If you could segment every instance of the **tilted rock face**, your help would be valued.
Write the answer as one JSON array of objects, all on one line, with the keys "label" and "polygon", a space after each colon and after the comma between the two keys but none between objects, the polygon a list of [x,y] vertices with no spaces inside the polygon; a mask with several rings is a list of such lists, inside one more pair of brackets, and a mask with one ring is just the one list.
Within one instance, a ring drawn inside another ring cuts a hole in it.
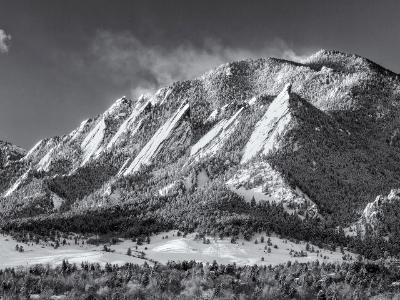
[{"label": "tilted rock face", "polygon": [[152,137],[145,145],[132,161],[132,163],[130,158],[124,163],[123,167],[119,170],[118,175],[128,176],[138,171],[142,166],[151,164],[153,159],[161,149],[167,139],[172,135],[173,131],[177,128],[179,123],[183,117],[189,110],[189,103],[183,103],[176,112],[158,129]]},{"label": "tilted rock face", "polygon": [[[235,62],[223,65],[194,80],[178,82],[161,89],[154,95],[134,100],[121,98],[103,114],[83,122],[76,130],[64,136],[42,140],[25,155],[14,169],[15,178],[2,185],[1,213],[8,215],[16,214],[12,204],[27,196],[45,195],[47,211],[51,211],[54,196],[64,210],[113,205],[141,193],[166,196],[184,192],[188,193],[213,182],[224,182],[229,189],[234,181],[246,190],[246,195],[260,191],[275,198],[290,199],[290,210],[307,209],[311,206],[314,213],[335,220],[353,221],[364,206],[378,195],[400,186],[400,154],[396,138],[399,125],[400,77],[364,58],[333,51],[322,50],[302,62],[294,62],[272,58]],[[246,180],[236,180],[243,174],[251,174],[253,166],[264,166],[259,173],[266,176],[249,175]],[[253,184],[257,176],[257,187]],[[23,206],[30,206],[27,200]]]},{"label": "tilted rock face", "polygon": [[19,162],[26,154],[25,150],[19,147],[7,142],[0,141],[0,193],[21,175],[21,165]]},{"label": "tilted rock face", "polygon": [[30,151],[25,159],[38,171],[50,172],[53,170],[57,173],[72,173],[96,159],[110,147],[109,143],[112,139],[118,128],[129,116],[133,107],[132,101],[125,98],[121,98],[116,101],[105,113],[96,117],[96,118],[83,121],[78,128],[67,135],[46,140],[41,141]]},{"label": "tilted rock face", "polygon": [[368,203],[363,211],[360,219],[356,225],[364,228],[367,224],[371,226],[372,229],[376,229],[380,225],[382,220],[385,216],[384,217],[383,207],[385,204],[389,204],[400,200],[400,189],[394,189],[386,196],[380,195],[376,197],[376,199],[372,202]]}]

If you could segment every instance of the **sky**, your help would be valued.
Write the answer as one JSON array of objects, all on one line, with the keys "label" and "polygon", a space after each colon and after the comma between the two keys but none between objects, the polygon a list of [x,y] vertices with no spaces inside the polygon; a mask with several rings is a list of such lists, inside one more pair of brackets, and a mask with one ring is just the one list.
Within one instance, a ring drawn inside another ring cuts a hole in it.
[{"label": "sky", "polygon": [[361,55],[374,61],[395,72],[400,73],[400,0],[367,1],[343,0],[336,1],[312,0],[295,1],[291,0],[264,1],[208,0],[141,1],[129,0],[67,0],[0,0],[0,140],[6,140],[28,149],[40,139],[68,133],[78,126],[81,121],[103,112],[117,99],[125,95],[134,98],[143,93],[147,94],[178,80],[191,79],[221,64],[234,60],[274,56],[296,60],[322,49],[333,49]]}]

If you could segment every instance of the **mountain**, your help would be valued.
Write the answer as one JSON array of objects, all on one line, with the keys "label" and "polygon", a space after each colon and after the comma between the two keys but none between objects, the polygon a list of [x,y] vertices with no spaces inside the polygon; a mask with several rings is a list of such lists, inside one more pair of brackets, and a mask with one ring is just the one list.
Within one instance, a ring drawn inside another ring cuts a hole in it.
[{"label": "mountain", "polygon": [[18,164],[20,160],[27,154],[25,150],[17,146],[7,142],[0,141],[0,190],[3,189],[11,184],[13,180],[16,180],[20,174],[18,173],[22,166]]},{"label": "mountain", "polygon": [[[268,203],[272,219],[288,215],[294,224],[300,220],[312,220],[335,226],[347,226],[358,220],[367,205],[378,196],[400,187],[400,159],[399,126],[400,76],[362,57],[334,51],[321,50],[303,61],[295,62],[275,58],[239,61],[223,65],[195,79],[175,83],[158,91],[153,95],[131,100],[125,97],[119,99],[103,114],[82,122],[78,128],[67,135],[40,140],[28,153],[16,156],[12,163],[1,164],[1,172],[9,178],[0,185],[0,213],[4,219],[54,225],[55,220],[70,227],[69,219],[96,214],[105,223],[92,225],[105,231],[110,218],[116,216],[122,222],[110,226],[128,228],[127,217],[131,223],[137,216],[145,224],[194,230],[203,227],[207,230],[226,230],[225,234],[236,233],[235,225],[250,228],[265,218],[253,210],[254,204]],[[269,227],[277,229],[271,218]]]}]

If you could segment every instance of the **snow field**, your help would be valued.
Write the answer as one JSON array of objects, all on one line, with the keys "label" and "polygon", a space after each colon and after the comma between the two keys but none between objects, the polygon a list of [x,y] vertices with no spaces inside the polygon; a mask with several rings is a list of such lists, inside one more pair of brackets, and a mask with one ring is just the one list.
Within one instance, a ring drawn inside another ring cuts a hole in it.
[{"label": "snow field", "polygon": [[[318,260],[329,262],[341,262],[343,254],[338,251],[331,251],[319,248],[310,244],[310,248],[314,247],[314,252],[306,251],[306,242],[295,243],[275,236],[264,236],[264,243],[261,243],[261,234],[256,235],[250,242],[239,238],[233,245],[229,239],[215,239],[211,237],[206,237],[210,242],[203,243],[203,239],[196,239],[196,234],[189,234],[185,237],[177,235],[177,231],[170,231],[151,236],[150,244],[138,245],[134,242],[127,240],[115,245],[109,246],[114,252],[102,252],[103,245],[96,246],[90,245],[75,245],[73,241],[69,241],[71,245],[61,246],[57,249],[44,245],[30,245],[22,244],[25,250],[21,253],[15,250],[16,241],[12,240],[9,236],[0,236],[0,268],[23,266],[38,264],[49,264],[53,266],[60,264],[64,258],[73,263],[87,262],[105,264],[105,263],[122,264],[128,262],[141,264],[149,260],[164,263],[171,261],[193,260],[206,263],[212,263],[215,259],[218,263],[225,264],[251,265],[255,264],[266,265],[275,265],[291,261],[306,262]],[[298,252],[308,252],[306,257],[296,257],[290,254],[292,250]],[[132,256],[125,255],[129,247],[132,251]],[[145,254],[144,259],[139,258],[139,251]],[[355,254],[344,251],[354,258]],[[269,237],[270,244],[266,245]],[[257,238],[258,243],[254,243]],[[267,252],[270,247],[270,253]]]}]

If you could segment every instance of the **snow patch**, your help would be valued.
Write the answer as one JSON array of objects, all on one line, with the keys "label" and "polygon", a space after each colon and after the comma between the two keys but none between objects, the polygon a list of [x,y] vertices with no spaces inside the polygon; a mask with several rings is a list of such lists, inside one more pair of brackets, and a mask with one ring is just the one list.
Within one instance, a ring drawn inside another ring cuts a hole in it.
[{"label": "snow patch", "polygon": [[253,188],[247,189],[242,186],[237,188],[235,186],[231,185],[227,185],[230,190],[238,195],[242,197],[248,202],[249,202],[254,198],[256,202],[265,201],[272,203],[274,202],[279,203],[278,199],[272,198],[272,197],[265,194],[262,190],[262,185]]},{"label": "snow patch", "polygon": [[174,183],[171,183],[164,187],[158,190],[159,194],[159,195],[164,197],[170,195],[173,190],[174,190],[176,186],[176,182],[172,182]]},{"label": "snow patch", "polygon": [[194,173],[191,173],[190,175],[185,178],[184,177],[183,184],[184,186],[186,191],[188,191],[192,190],[192,189],[196,182],[194,181],[196,181],[196,177]]},{"label": "snow patch", "polygon": [[293,145],[293,150],[294,152],[299,150],[300,148],[298,141],[296,141]]},{"label": "snow patch", "polygon": [[197,185],[200,189],[201,188],[205,186],[206,186],[210,179],[209,178],[205,169],[203,168],[197,175]]},{"label": "snow patch", "polygon": [[215,111],[214,109],[206,120],[205,123],[209,123],[213,122],[216,118],[218,114],[218,109],[215,109]]},{"label": "snow patch", "polygon": [[257,101],[257,96],[256,98],[255,96],[251,98],[248,102],[248,103],[250,106],[254,105]]},{"label": "snow patch", "polygon": [[55,210],[59,210],[61,206],[64,201],[64,199],[63,199],[54,193],[52,193],[51,199],[53,203],[53,206]]}]

